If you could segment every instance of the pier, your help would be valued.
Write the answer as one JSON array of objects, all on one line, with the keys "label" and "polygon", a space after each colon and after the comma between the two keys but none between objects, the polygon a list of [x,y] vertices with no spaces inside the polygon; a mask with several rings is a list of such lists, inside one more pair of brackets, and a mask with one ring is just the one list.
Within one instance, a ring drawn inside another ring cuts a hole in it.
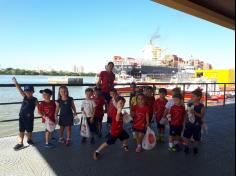
[{"label": "pier", "polygon": [[199,155],[195,156],[191,155],[187,156],[182,152],[178,153],[169,153],[167,149],[167,143],[159,145],[152,151],[145,151],[140,154],[135,154],[135,142],[131,139],[129,142],[130,151],[126,154],[121,150],[119,142],[114,146],[108,149],[99,161],[92,161],[92,153],[97,146],[105,140],[103,139],[97,140],[95,145],[85,144],[80,144],[80,140],[78,127],[73,127],[73,145],[69,147],[58,144],[55,149],[49,150],[44,148],[43,132],[38,132],[34,133],[35,146],[29,146],[22,150],[17,152],[12,149],[17,140],[16,136],[0,138],[0,176],[7,176],[11,175],[18,176],[24,175],[31,176],[52,176],[56,175],[61,176],[111,176],[140,176],[147,175],[151,176],[155,175],[176,176],[174,175],[193,176],[207,176],[211,175],[218,176],[235,176],[235,105],[227,105],[223,107],[208,107],[206,115],[206,122],[209,127],[209,134],[203,137],[203,141],[201,146]]}]

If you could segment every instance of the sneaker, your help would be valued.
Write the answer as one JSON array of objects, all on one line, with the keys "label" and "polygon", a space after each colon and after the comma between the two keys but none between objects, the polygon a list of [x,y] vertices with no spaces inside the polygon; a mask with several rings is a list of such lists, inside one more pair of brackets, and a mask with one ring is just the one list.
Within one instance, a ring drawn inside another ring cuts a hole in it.
[{"label": "sneaker", "polygon": [[194,155],[197,155],[199,152],[198,148],[195,147],[193,150]]},{"label": "sneaker", "polygon": [[34,145],[34,142],[32,140],[28,140],[27,143],[30,145]]},{"label": "sneaker", "polygon": [[189,147],[186,146],[184,150],[185,154],[189,154],[190,150],[189,151]]},{"label": "sneaker", "polygon": [[125,152],[128,152],[129,150],[128,146],[127,145],[123,145],[122,147]]},{"label": "sneaker", "polygon": [[171,152],[176,152],[177,151],[175,147],[171,147],[173,148],[169,147],[168,150]]},{"label": "sneaker", "polygon": [[95,151],[93,154],[93,158],[95,161],[99,159],[100,155],[100,153]]},{"label": "sneaker", "polygon": [[95,144],[95,138],[93,136],[90,141],[90,144]]},{"label": "sneaker", "polygon": [[65,146],[70,146],[71,144],[71,140],[69,139],[67,139],[65,144],[67,145]]},{"label": "sneaker", "polygon": [[141,146],[137,146],[136,151],[136,153],[140,153],[142,151],[142,147]]},{"label": "sneaker", "polygon": [[82,144],[86,143],[86,141],[87,141],[85,137],[83,137],[81,141]]},{"label": "sneaker", "polygon": [[59,141],[58,142],[62,144],[65,144],[65,139],[63,138],[59,138]]},{"label": "sneaker", "polygon": [[13,149],[16,151],[21,149],[25,146],[22,144],[18,144],[16,145],[15,145]]},{"label": "sneaker", "polygon": [[55,147],[53,144],[49,143],[47,144],[45,144],[45,148],[47,148],[51,149]]}]

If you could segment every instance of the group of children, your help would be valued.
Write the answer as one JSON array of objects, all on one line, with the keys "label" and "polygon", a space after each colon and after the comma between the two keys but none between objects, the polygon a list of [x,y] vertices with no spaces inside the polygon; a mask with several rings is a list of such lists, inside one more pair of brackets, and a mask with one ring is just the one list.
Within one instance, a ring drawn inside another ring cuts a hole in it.
[{"label": "group of children", "polygon": [[[162,143],[164,139],[165,128],[168,123],[170,127],[169,136],[169,151],[174,152],[180,150],[183,143],[184,147],[184,153],[189,153],[190,140],[194,140],[194,154],[198,154],[198,144],[201,139],[201,131],[205,110],[204,106],[201,102],[202,92],[199,88],[192,93],[192,100],[188,104],[188,109],[184,105],[184,99],[179,88],[172,89],[172,99],[166,100],[167,92],[166,88],[160,88],[158,93],[159,95],[156,100],[153,87],[147,87],[141,88],[132,83],[133,91],[130,97],[130,114],[133,119],[131,123],[133,132],[137,143],[136,152],[139,153],[142,151],[142,141],[147,129],[155,120],[158,131],[157,140]],[[40,90],[44,101],[39,102],[33,95],[35,89],[31,86],[25,86],[23,91],[15,78],[13,79],[15,84],[20,93],[23,97],[23,103],[20,111],[19,126],[19,142],[13,149],[18,150],[24,147],[23,142],[25,131],[27,132],[27,140],[28,144],[33,145],[32,135],[33,129],[35,108],[38,108],[38,113],[42,118],[43,124],[48,119],[56,124],[58,123],[60,127],[60,133],[59,142],[69,146],[71,143],[71,132],[74,118],[77,116],[76,109],[73,98],[69,96],[69,92],[67,86],[61,86],[59,89],[58,101],[51,100],[52,95],[52,91],[49,89]],[[127,113],[123,111],[126,102],[125,98],[119,95],[115,88],[110,91],[111,100],[108,103],[102,95],[101,89],[96,87],[95,89],[89,88],[85,90],[86,99],[82,102],[81,109],[83,115],[87,120],[91,136],[90,141],[91,145],[95,143],[95,134],[102,138],[102,124],[105,111],[104,110],[105,104],[108,104],[107,117],[107,141],[100,146],[93,154],[93,160],[99,159],[101,152],[109,146],[115,143],[117,139],[121,140],[123,143],[122,147],[124,151],[128,151],[128,143],[129,135],[124,128],[123,120]],[[45,135],[45,147],[50,148],[55,147],[51,142],[52,132],[46,130]],[[82,138],[82,143],[86,142],[87,138]],[[63,136],[66,129],[66,140]]]},{"label": "group of children", "polygon": [[[184,151],[187,155],[190,151],[190,139],[194,145],[193,151],[195,155],[198,153],[198,145],[201,140],[201,130],[204,122],[203,122],[205,111],[205,106],[201,103],[202,95],[202,89],[197,89],[192,92],[192,98],[185,109],[184,98],[179,87],[172,90],[172,99],[168,100],[166,97],[168,93],[166,88],[160,88],[158,93],[159,97],[155,100],[155,90],[151,87],[148,86],[143,88],[137,87],[133,83],[132,85],[133,91],[130,97],[130,113],[133,118],[132,125],[132,129],[134,133],[137,144],[136,151],[139,154],[142,150],[142,141],[146,132],[146,130],[152,123],[156,122],[158,131],[157,139],[159,143],[164,143],[164,138],[165,128],[168,123],[169,127],[169,144],[168,151],[173,152],[180,151],[184,144]],[[127,143],[129,136],[123,127],[123,120],[126,115],[122,110],[124,107],[126,101],[123,97],[119,96],[115,90],[111,91],[112,100],[110,103],[108,115],[108,121],[111,127],[111,129],[107,141],[100,146],[93,154],[93,159],[95,160],[99,159],[102,151],[109,146],[115,143],[118,138],[123,142],[123,149],[128,152],[128,147]]]}]

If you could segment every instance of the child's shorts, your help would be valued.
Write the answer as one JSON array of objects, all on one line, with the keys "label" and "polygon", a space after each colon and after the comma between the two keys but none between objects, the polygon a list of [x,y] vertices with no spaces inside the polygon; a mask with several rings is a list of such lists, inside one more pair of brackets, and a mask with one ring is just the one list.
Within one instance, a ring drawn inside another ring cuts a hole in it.
[{"label": "child's shorts", "polygon": [[165,129],[165,125],[163,125],[158,122],[157,123],[157,129]]},{"label": "child's shorts", "polygon": [[183,130],[183,126],[182,125],[180,126],[176,126],[170,125],[170,134],[168,135],[173,136],[181,136]]},{"label": "child's shorts", "polygon": [[200,141],[201,139],[201,125],[197,125],[189,123],[187,123],[185,128],[183,137],[188,138],[186,139],[191,139],[192,136],[195,141]]},{"label": "child's shorts", "polygon": [[146,129],[140,129],[132,128],[134,132],[138,133],[142,133],[145,134],[146,133]]},{"label": "child's shorts", "polygon": [[90,120],[91,118],[90,117],[85,119],[87,119],[87,122],[91,133],[92,131],[92,133],[96,132],[96,128],[95,119],[94,120],[91,124]]},{"label": "child's shorts", "polygon": [[107,124],[110,124],[108,125],[112,124],[112,119],[113,118],[109,117],[107,119]]},{"label": "child's shorts", "polygon": [[25,131],[29,133],[33,132],[34,124],[34,117],[20,117],[19,120],[19,131],[21,132],[25,132]]},{"label": "child's shorts", "polygon": [[109,145],[111,145],[115,144],[116,140],[119,139],[121,141],[123,141],[129,138],[129,135],[128,134],[124,129],[120,135],[115,137],[116,136],[111,136],[113,135],[109,134],[108,139],[106,143]]}]

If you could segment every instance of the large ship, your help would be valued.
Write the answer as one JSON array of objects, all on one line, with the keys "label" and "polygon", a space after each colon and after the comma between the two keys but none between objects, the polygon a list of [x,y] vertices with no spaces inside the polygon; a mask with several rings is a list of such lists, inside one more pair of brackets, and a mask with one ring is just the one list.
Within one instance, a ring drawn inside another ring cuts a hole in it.
[{"label": "large ship", "polygon": [[143,56],[140,58],[125,57],[119,56],[115,56],[113,57],[113,61],[115,64],[115,72],[118,76],[126,74],[136,79],[147,78],[152,79],[159,80],[163,82],[168,82],[170,81],[172,76],[173,76],[177,73],[182,60],[179,60],[177,56],[171,56],[164,58],[162,56],[162,49],[153,45],[154,44],[149,44],[143,49],[142,54]]}]

